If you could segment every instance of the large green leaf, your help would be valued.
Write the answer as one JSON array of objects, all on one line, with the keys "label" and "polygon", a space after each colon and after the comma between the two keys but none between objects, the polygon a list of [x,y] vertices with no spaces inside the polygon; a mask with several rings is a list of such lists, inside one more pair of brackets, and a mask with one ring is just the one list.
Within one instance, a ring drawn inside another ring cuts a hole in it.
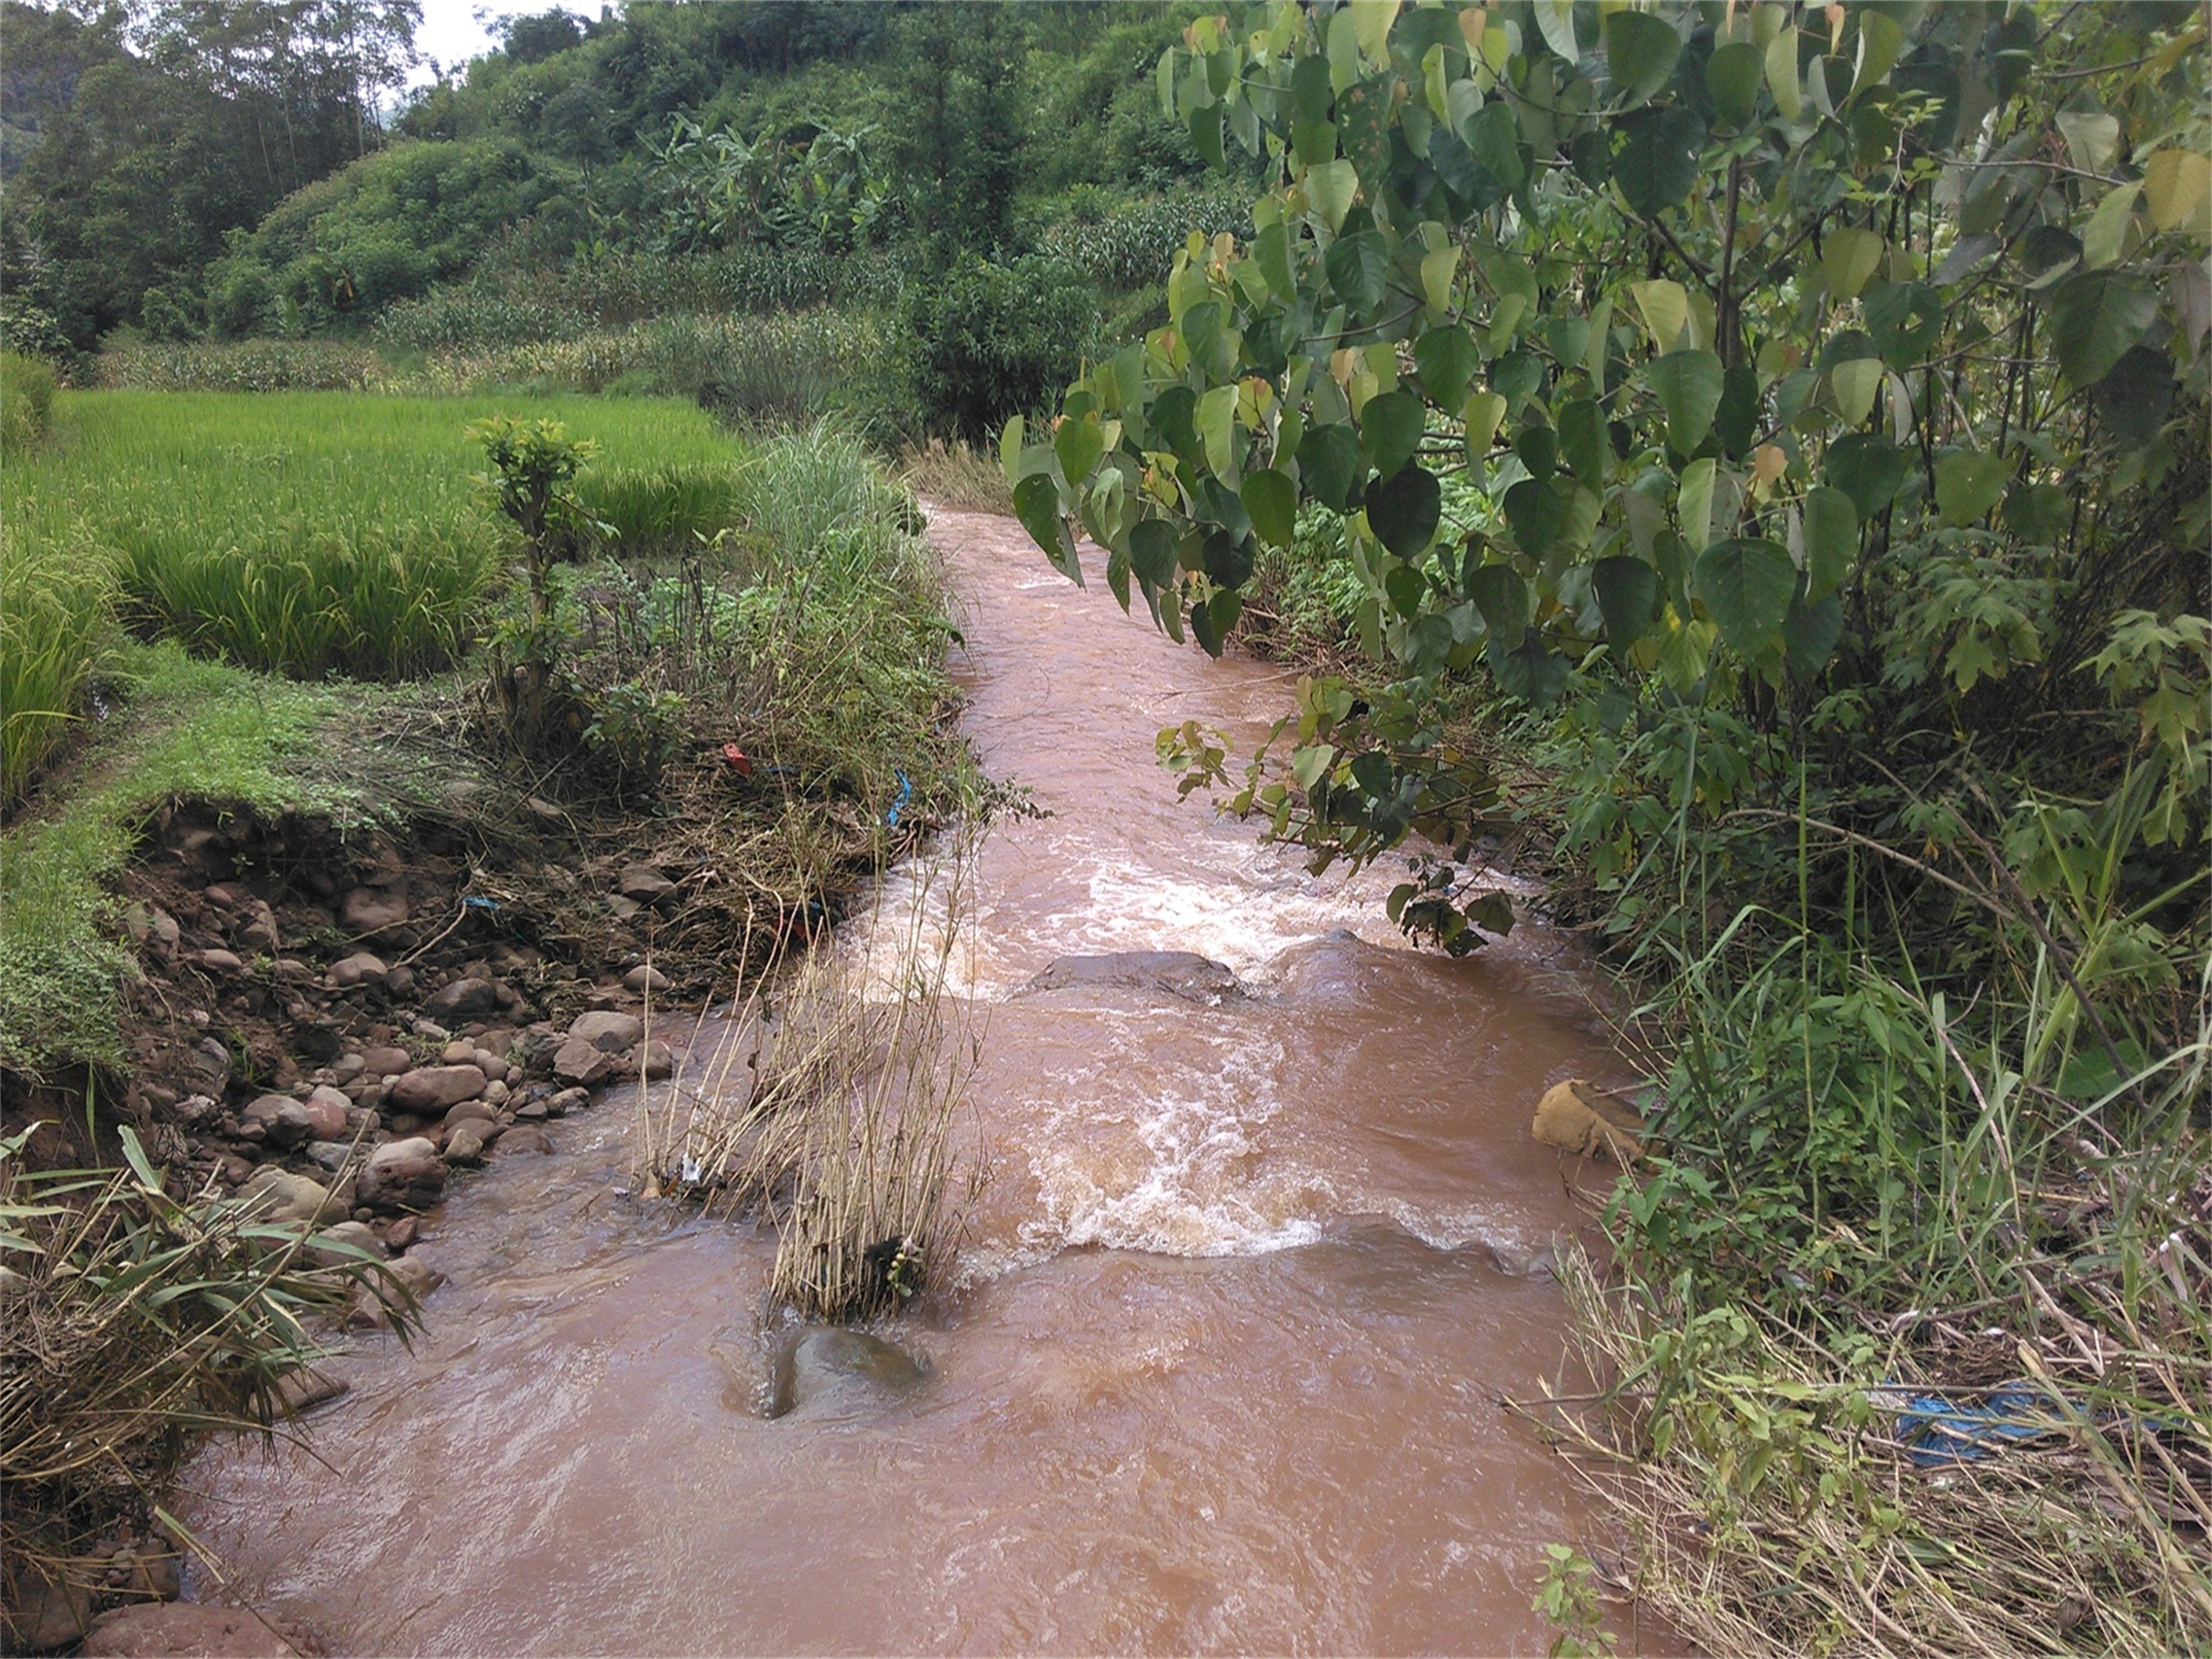
[{"label": "large green leaf", "polygon": [[1177,384],[1164,390],[1153,400],[1147,411],[1147,419],[1154,432],[1179,459],[1195,464],[1201,458],[1194,422],[1197,394],[1188,386]]},{"label": "large green leaf", "polygon": [[1415,363],[1431,400],[1442,410],[1457,410],[1462,406],[1468,387],[1481,363],[1480,350],[1467,330],[1457,323],[1448,323],[1425,331],[1413,344]]},{"label": "large green leaf", "polygon": [[1312,55],[1299,58],[1292,70],[1291,90],[1297,118],[1316,124],[1330,119],[1333,95],[1327,61],[1322,57]]},{"label": "large green leaf", "polygon": [[1201,442],[1207,467],[1218,475],[1227,475],[1237,464],[1237,428],[1235,417],[1238,388],[1232,384],[1213,387],[1198,399],[1193,422]]},{"label": "large green leaf", "polygon": [[1707,131],[1694,112],[1680,106],[1670,105],[1637,111],[1617,123],[1626,140],[1613,159],[1613,178],[1632,210],[1645,218],[1655,218],[1664,210],[1681,204],[1696,181]]},{"label": "large green leaf", "polygon": [[1859,555],[1859,515],[1850,495],[1840,489],[1821,486],[1808,490],[1804,501],[1802,520],[1809,598],[1816,601],[1839,589],[1850,578]]},{"label": "large green leaf", "polygon": [[1200,544],[1202,565],[1206,574],[1221,587],[1238,588],[1249,580],[1255,563],[1254,546],[1249,538],[1219,527],[1208,531]]},{"label": "large green leaf", "polygon": [[1298,488],[1285,472],[1272,468],[1254,471],[1244,478],[1238,492],[1256,531],[1270,545],[1287,549],[1294,538]]},{"label": "large green leaf", "polygon": [[1833,593],[1815,600],[1801,594],[1792,600],[1783,626],[1785,659],[1790,676],[1801,682],[1812,681],[1832,656],[1842,635],[1844,616],[1840,598]]},{"label": "large green leaf", "polygon": [[1347,512],[1365,480],[1369,465],[1367,454],[1347,424],[1338,423],[1310,429],[1301,443],[1297,456],[1306,491],[1336,512]]},{"label": "large green leaf", "polygon": [[1492,673],[1504,690],[1533,706],[1540,707],[1553,702],[1565,689],[1571,665],[1546,647],[1541,636],[1534,629],[1527,629],[1520,645],[1510,650],[1500,650],[1494,642],[1488,656]]},{"label": "large green leaf", "polygon": [[1550,552],[1567,530],[1576,488],[1569,479],[1556,477],[1546,479],[1522,478],[1507,490],[1504,503],[1509,524],[1523,551],[1538,559]]},{"label": "large green leaf", "polygon": [[1102,425],[1095,414],[1080,418],[1063,417],[1054,438],[1054,448],[1068,485],[1079,489],[1103,454],[1104,441]]},{"label": "large green leaf", "polygon": [[1216,106],[1190,110],[1187,123],[1194,146],[1201,157],[1218,171],[1226,166],[1223,138],[1221,106]]},{"label": "large green leaf", "polygon": [[2163,351],[2140,344],[2124,354],[2113,368],[2091,388],[2092,403],[2109,431],[2123,443],[2145,446],[2155,437],[2170,413],[2175,385],[2173,361]]},{"label": "large green leaf", "polygon": [[1936,499],[1943,524],[1960,527],[1980,522],[2003,497],[2012,466],[2002,454],[1960,450],[1946,454],[1936,463]]},{"label": "large green leaf", "polygon": [[1302,181],[1308,199],[1332,233],[1340,228],[1359,189],[1358,175],[1352,161],[1340,158],[1307,168]]},{"label": "large green leaf", "polygon": [[1340,238],[1329,246],[1323,263],[1334,292],[1356,313],[1371,313],[1382,301],[1389,269],[1389,250],[1382,234],[1370,229]]},{"label": "large green leaf", "polygon": [[1647,12],[1617,11],[1605,20],[1603,29],[1608,70],[1623,108],[1644,103],[1670,82],[1681,49],[1681,37],[1667,20]]},{"label": "large green leaf", "polygon": [[1821,265],[1831,295],[1840,301],[1857,297],[1878,266],[1886,246],[1880,234],[1865,228],[1844,227],[1829,231],[1821,251]]},{"label": "large green leaf", "polygon": [[1214,594],[1207,602],[1192,604],[1189,614],[1192,633],[1209,655],[1217,659],[1222,655],[1226,637],[1241,612],[1243,600],[1235,591],[1225,590]]},{"label": "large green leaf", "polygon": [[1707,88],[1718,114],[1731,126],[1740,130],[1749,127],[1757,114],[1759,90],[1764,77],[1764,52],[1751,41],[1738,41],[1716,48],[1707,64],[1705,72]]},{"label": "large green leaf", "polygon": [[1698,349],[1674,350],[1652,360],[1646,367],[1647,378],[1667,414],[1668,444],[1684,456],[1693,453],[1710,429],[1724,388],[1724,372],[1719,357],[1712,352]]},{"label": "large green leaf", "polygon": [[1370,526],[1386,548],[1401,559],[1414,560],[1425,551],[1434,536],[1441,518],[1441,489],[1437,477],[1422,466],[1407,465],[1390,477],[1378,478],[1369,485],[1364,496]]},{"label": "large green leaf", "polygon": [[1507,102],[1500,99],[1485,106],[1468,123],[1465,136],[1475,162],[1505,191],[1516,190],[1526,179],[1526,167],[1520,148],[1520,129]]},{"label": "large green leaf", "polygon": [[1558,410],[1559,451],[1577,478],[1595,489],[1603,486],[1610,450],[1602,410],[1593,399],[1581,398],[1568,402]]},{"label": "large green leaf", "polygon": [[1039,547],[1046,552],[1054,567],[1080,586],[1084,580],[1073,536],[1060,510],[1058,485],[1051,477],[1040,473],[1024,477],[1013,490],[1013,501],[1018,520]]},{"label": "large green leaf", "polygon": [[1406,392],[1380,393],[1370,398],[1360,413],[1361,439],[1378,472],[1388,478],[1411,460],[1420,442],[1425,425],[1426,408],[1421,399]]},{"label": "large green leaf", "polygon": [[1152,591],[1162,589],[1176,580],[1180,537],[1174,526],[1164,520],[1154,519],[1142,520],[1133,527],[1129,537],[1131,566],[1135,574]]},{"label": "large green leaf", "polygon": [[1617,655],[1647,634],[1656,606],[1659,590],[1658,572],[1651,566],[1634,557],[1615,556],[1598,560],[1591,571],[1591,585],[1598,602],[1608,642]]},{"label": "large green leaf", "polygon": [[1509,566],[1490,563],[1478,568],[1467,576],[1468,592],[1481,615],[1492,641],[1518,641],[1528,624],[1531,611],[1529,590],[1526,580]]},{"label": "large green leaf", "polygon": [[1443,617],[1434,613],[1417,617],[1406,632],[1401,659],[1413,673],[1429,678],[1445,669],[1455,641],[1450,623]]},{"label": "large green leaf", "polygon": [[1719,629],[1723,638],[1744,658],[1756,657],[1770,647],[1787,616],[1798,577],[1786,550],[1771,540],[1736,538],[1716,543],[1698,556],[1692,574],[1696,592]]},{"label": "large green leaf", "polygon": [[1905,479],[1910,462],[1906,453],[1884,435],[1863,432],[1839,438],[1829,446],[1826,461],[1826,481],[1848,495],[1862,520],[1873,519],[1891,503]]},{"label": "large green leaf", "polygon": [[2142,341],[2157,316],[2158,301],[2155,289],[2142,279],[2118,270],[2076,272],[2053,289],[2051,302],[2051,336],[2061,368],[2069,381],[2080,388],[2091,386],[2112,372],[2126,353]]},{"label": "large green leaf", "polygon": [[1862,303],[1868,327],[1887,365],[1900,371],[1914,368],[1926,360],[1941,336],[1944,311],[1942,300],[1936,289],[1920,282],[1887,283],[1869,293]]},{"label": "large green leaf", "polygon": [[1288,227],[1279,222],[1260,232],[1253,244],[1253,253],[1273,296],[1287,304],[1296,304],[1297,292],[1290,255],[1291,245]]}]

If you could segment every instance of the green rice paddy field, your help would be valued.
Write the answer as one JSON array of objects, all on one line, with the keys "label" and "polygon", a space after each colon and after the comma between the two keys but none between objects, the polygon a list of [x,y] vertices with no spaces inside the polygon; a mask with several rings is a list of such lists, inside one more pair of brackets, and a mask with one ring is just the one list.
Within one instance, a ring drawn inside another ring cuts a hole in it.
[{"label": "green rice paddy field", "polygon": [[444,666],[467,647],[472,610],[504,562],[508,533],[474,483],[483,457],[465,428],[498,412],[555,419],[599,447],[576,492],[627,556],[686,544],[732,522],[744,449],[702,409],[672,399],[585,398],[427,398],[319,392],[252,394],[91,391],[61,394],[42,439],[11,448],[0,477],[0,795],[14,796],[62,736],[115,616],[143,635],[174,636],[195,652],[297,678],[400,678]]}]

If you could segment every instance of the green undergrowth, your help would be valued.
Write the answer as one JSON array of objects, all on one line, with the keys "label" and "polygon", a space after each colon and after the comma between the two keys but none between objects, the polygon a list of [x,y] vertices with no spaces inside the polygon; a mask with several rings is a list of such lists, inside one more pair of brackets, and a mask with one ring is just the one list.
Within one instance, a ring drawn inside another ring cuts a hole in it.
[{"label": "green undergrowth", "polygon": [[0,837],[0,1067],[32,1076],[70,1062],[118,1063],[121,999],[136,963],[118,940],[112,884],[129,860],[149,817],[171,799],[191,796],[270,814],[306,810],[342,819],[368,811],[365,797],[316,760],[327,726],[358,700],[360,687],[301,685],[192,658],[173,642],[118,647],[110,683],[118,700],[103,729],[75,757],[71,772],[48,791],[52,804],[27,813]]}]

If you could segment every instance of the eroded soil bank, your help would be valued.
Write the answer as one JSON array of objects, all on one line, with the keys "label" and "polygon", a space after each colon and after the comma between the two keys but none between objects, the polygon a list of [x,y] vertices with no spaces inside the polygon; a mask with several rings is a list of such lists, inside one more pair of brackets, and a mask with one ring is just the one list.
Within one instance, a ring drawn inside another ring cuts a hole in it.
[{"label": "eroded soil bank", "polygon": [[[1197,717],[1246,740],[1285,701],[1279,677],[1252,663],[1206,664],[1050,573],[1011,521],[945,512],[934,523],[965,592],[969,732],[994,775],[1030,786],[1042,815],[998,825],[977,861],[962,973],[984,1023],[971,1133],[988,1170],[951,1291],[878,1331],[920,1362],[920,1374],[819,1365],[782,1415],[767,1415],[783,1334],[761,1303],[773,1238],[631,1197],[631,1112],[621,1097],[546,1127],[553,1158],[501,1158],[431,1212],[414,1254],[447,1277],[413,1352],[372,1334],[332,1368],[350,1390],[313,1416],[313,1454],[223,1448],[200,1465],[190,1518],[234,1565],[234,1592],[345,1651],[1338,1650],[1540,1652],[1550,1634],[1528,1608],[1547,1541],[1583,1538],[1585,1516],[1562,1469],[1498,1402],[1531,1395],[1558,1364],[1562,1308],[1542,1268],[1551,1242],[1584,1220],[1554,1155],[1528,1139],[1529,1109],[1547,1083],[1613,1068],[1574,967],[1540,928],[1462,963],[1400,949],[1379,909],[1395,871],[1318,879],[1176,794],[1152,757],[1158,727]],[[1066,969],[1034,983],[1054,962],[1131,951],[1189,951],[1226,967],[1235,982]],[[708,1075],[723,1028],[685,1020],[692,1083]],[[907,875],[888,884],[882,927],[902,926]],[[866,957],[875,942],[856,924],[836,947]]]}]

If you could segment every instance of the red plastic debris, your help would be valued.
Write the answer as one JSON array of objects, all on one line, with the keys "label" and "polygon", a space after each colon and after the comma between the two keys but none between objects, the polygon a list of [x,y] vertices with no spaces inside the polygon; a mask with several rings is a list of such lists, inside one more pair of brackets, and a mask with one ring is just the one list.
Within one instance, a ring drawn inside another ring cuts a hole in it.
[{"label": "red plastic debris", "polygon": [[753,763],[743,751],[739,744],[735,742],[729,742],[722,745],[722,753],[732,767],[741,777],[750,777],[753,771]]}]

